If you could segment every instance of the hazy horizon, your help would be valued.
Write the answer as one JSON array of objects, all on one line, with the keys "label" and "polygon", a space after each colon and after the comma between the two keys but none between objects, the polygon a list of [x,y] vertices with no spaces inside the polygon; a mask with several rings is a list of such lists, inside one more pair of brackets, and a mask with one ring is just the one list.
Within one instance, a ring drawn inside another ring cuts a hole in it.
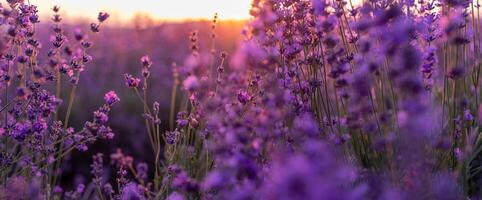
[{"label": "hazy horizon", "polygon": [[102,11],[111,14],[111,22],[118,24],[123,24],[131,22],[137,16],[147,16],[156,21],[174,21],[207,20],[212,19],[214,13],[218,13],[220,20],[244,20],[249,18],[250,0],[232,0],[228,1],[220,0],[178,0],[174,1],[164,0],[139,0],[134,2],[127,0],[84,0],[80,1],[76,0],[30,0],[30,3],[37,5],[41,16],[45,19],[53,14],[51,8],[55,5],[61,6],[61,14],[63,18],[70,19],[83,19],[88,20],[96,18],[98,12]]}]

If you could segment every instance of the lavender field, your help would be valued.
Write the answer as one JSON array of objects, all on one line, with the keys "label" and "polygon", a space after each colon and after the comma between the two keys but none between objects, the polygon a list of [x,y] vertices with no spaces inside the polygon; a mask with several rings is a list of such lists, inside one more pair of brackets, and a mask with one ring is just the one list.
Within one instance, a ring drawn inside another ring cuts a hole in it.
[{"label": "lavender field", "polygon": [[117,15],[101,10],[89,20],[65,20],[62,2],[45,13],[40,12],[35,2],[26,0],[0,0],[0,200],[60,199],[129,200],[165,199],[170,200],[341,200],[482,199],[482,87],[481,78],[482,57],[481,10],[478,0],[252,0],[248,18],[240,20],[223,20],[223,13],[212,13],[211,19],[160,22],[146,17],[135,18],[126,25],[115,24]]}]

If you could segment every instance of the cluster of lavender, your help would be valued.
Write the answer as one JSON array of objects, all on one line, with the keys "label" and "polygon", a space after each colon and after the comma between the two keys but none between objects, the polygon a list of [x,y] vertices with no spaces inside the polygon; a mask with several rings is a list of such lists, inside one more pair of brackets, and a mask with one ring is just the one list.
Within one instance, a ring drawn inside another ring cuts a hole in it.
[{"label": "cluster of lavender", "polygon": [[[75,150],[86,151],[89,145],[99,139],[111,139],[114,135],[111,128],[107,125],[109,110],[119,99],[113,90],[105,95],[105,104],[93,113],[93,119],[78,130],[69,126],[69,119],[81,73],[92,58],[87,52],[92,45],[86,34],[76,31],[71,42],[60,24],[62,19],[58,13],[60,8],[54,6],[54,11],[51,41],[50,45],[43,45],[36,37],[36,25],[40,22],[37,7],[21,0],[10,0],[0,4],[0,26],[2,31],[0,41],[0,90],[2,94],[0,115],[0,199],[60,199],[63,194],[62,188],[58,186],[58,178],[62,173],[62,160]],[[71,91],[66,105],[62,100],[63,92],[60,86],[63,79]],[[98,32],[100,24],[110,16],[105,13],[100,13],[98,18],[99,23],[92,27],[92,31]],[[44,54],[49,57],[47,61],[38,59]],[[60,111],[64,104],[66,112]],[[74,195],[74,193],[65,193],[65,196]]]},{"label": "cluster of lavender", "polygon": [[[182,65],[173,65],[174,83],[171,98],[170,130],[164,133],[159,132],[159,104],[154,102],[151,106],[147,97],[149,70],[152,63],[148,57],[141,58],[142,79],[130,74],[125,74],[126,86],[132,89],[144,107],[144,117],[155,160],[151,174],[147,165],[119,152],[111,155],[118,170],[117,187],[114,191],[108,182],[97,186],[98,198],[143,199],[424,199],[478,199],[481,194],[481,147],[478,127],[482,122],[480,104],[480,33],[479,4],[471,1],[408,0],[355,2],[340,0],[254,0],[251,11],[252,19],[244,32],[245,40],[231,58],[227,68],[228,53],[218,53],[215,44],[217,14],[213,21],[212,46],[209,55],[203,55],[198,45],[198,32],[192,32],[189,37],[192,53]],[[96,156],[93,171],[104,162]],[[177,89],[184,89],[184,94],[178,96]]]},{"label": "cluster of lavender", "polygon": [[[69,44],[59,25],[60,17],[55,15],[53,46],[49,54],[50,61],[45,67],[34,58],[41,46],[33,38],[34,24],[38,22],[35,8],[17,1],[9,1],[10,8],[2,8],[3,22],[8,29],[2,48],[2,81],[6,95],[2,112],[5,122],[1,135],[4,140],[0,163],[3,186],[0,195],[15,199],[19,193],[25,198],[106,199],[163,199],[176,200],[199,199],[479,199],[482,195],[482,148],[478,129],[482,122],[482,108],[480,104],[481,28],[478,2],[470,0],[375,0],[359,2],[340,0],[253,0],[251,12],[253,17],[244,32],[245,39],[232,56],[216,50],[217,13],[213,20],[211,50],[205,55],[199,46],[198,31],[189,35],[191,53],[182,64],[172,64],[174,79],[169,117],[169,130],[163,132],[160,103],[149,98],[151,70],[154,64],[149,56],[141,57],[139,74],[125,74],[125,85],[139,101],[154,162],[146,163],[119,150],[109,156],[111,166],[117,170],[115,180],[110,179],[102,153],[94,155],[91,167],[92,181],[87,185],[79,184],[75,190],[64,192],[55,184],[63,158],[74,149],[86,150],[87,144],[99,139],[110,139],[114,136],[107,124],[110,107],[120,100],[113,91],[105,95],[106,104],[94,113],[94,119],[77,132],[67,126],[80,75],[86,63],[92,60],[85,50],[92,45],[86,36],[77,31],[75,37],[77,44]],[[62,73],[73,84],[64,122],[57,121]],[[96,33],[109,15],[102,12],[90,29]],[[13,100],[9,99],[8,86],[18,84]],[[57,95],[49,95],[48,82],[57,85]]]}]

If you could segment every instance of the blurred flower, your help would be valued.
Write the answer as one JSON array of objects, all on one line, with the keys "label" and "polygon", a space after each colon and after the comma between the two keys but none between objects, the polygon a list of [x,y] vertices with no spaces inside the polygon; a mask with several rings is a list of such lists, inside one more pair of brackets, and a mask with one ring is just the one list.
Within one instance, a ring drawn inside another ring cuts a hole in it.
[{"label": "blurred flower", "polygon": [[139,186],[136,184],[131,182],[124,186],[121,193],[121,200],[131,200],[135,199],[138,200],[142,200],[146,199],[142,194],[140,190],[139,191]]},{"label": "blurred flower", "polygon": [[109,91],[109,92],[105,94],[104,99],[106,103],[110,106],[111,106],[116,103],[120,101],[120,99],[114,91]]},{"label": "blurred flower", "polygon": [[103,22],[108,19],[110,15],[108,13],[104,12],[100,12],[98,15],[98,20],[99,22]]},{"label": "blurred flower", "polygon": [[185,90],[192,92],[196,91],[200,86],[200,85],[199,81],[197,77],[193,75],[188,76],[183,82],[183,86]]},{"label": "blurred flower", "polygon": [[177,192],[174,192],[170,194],[167,198],[167,200],[185,200],[186,198],[181,194]]},{"label": "blurred flower", "polygon": [[137,88],[139,86],[140,80],[141,79],[136,78],[129,74],[125,74],[125,85],[131,88]]}]

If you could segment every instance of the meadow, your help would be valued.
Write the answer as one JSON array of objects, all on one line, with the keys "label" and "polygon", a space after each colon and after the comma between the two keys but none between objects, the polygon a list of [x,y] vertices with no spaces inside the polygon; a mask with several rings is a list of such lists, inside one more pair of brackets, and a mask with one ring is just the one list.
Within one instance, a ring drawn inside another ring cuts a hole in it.
[{"label": "meadow", "polygon": [[108,23],[114,16],[101,10],[94,21],[65,21],[61,14],[62,5],[53,7],[44,21],[35,5],[23,0],[7,0],[0,3],[0,199],[74,199],[119,200],[150,199],[185,200],[198,199],[334,200],[361,199],[480,199],[482,195],[482,146],[481,63],[480,3],[476,0],[366,0],[358,3],[347,0],[252,0],[250,18],[244,21],[222,21],[222,13],[213,13],[212,21],[159,22],[140,17],[133,20],[128,27]]}]

